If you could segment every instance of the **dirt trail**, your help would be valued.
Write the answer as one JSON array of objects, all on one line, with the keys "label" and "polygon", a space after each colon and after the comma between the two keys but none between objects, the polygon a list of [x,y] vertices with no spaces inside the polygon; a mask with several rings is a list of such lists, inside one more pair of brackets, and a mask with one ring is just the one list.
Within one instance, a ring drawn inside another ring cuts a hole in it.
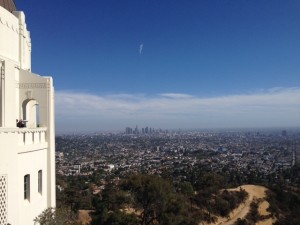
[{"label": "dirt trail", "polygon": [[[265,191],[268,190],[264,187],[255,185],[244,185],[240,187],[243,189],[248,192],[248,196],[244,203],[243,203],[237,208],[231,212],[228,218],[225,218],[219,217],[215,223],[210,223],[209,225],[232,225],[236,222],[238,218],[244,218],[250,210],[250,206],[251,202],[255,199],[262,199],[266,196]],[[266,210],[268,207],[268,202],[264,201],[260,204],[259,211],[260,215],[269,215],[269,214]],[[273,224],[273,219],[269,219],[264,221],[260,221],[257,225],[269,225]],[[232,189],[228,189],[228,191],[237,191],[241,188],[239,187],[238,188]],[[208,225],[207,222],[205,225]]]},{"label": "dirt trail", "polygon": [[[241,188],[245,190],[248,194],[248,196],[244,203],[240,204],[241,205],[230,213],[229,217],[225,218],[221,217],[218,217],[216,222],[214,223],[201,223],[201,225],[232,225],[236,222],[238,218],[244,218],[248,213],[250,209],[250,205],[254,199],[264,199],[266,196],[266,190],[268,189],[262,186],[252,185],[243,185],[243,186],[233,189],[228,189],[228,191],[239,191],[240,189]],[[79,210],[79,221],[80,221],[84,224],[89,224],[91,221],[90,210]],[[269,204],[266,200],[262,200],[259,205],[258,210],[260,215],[266,216],[270,214],[267,210],[268,206],[269,208]],[[271,225],[277,220],[275,219],[270,218],[262,221],[260,221],[255,225]],[[126,209],[127,213],[133,213],[138,214],[140,213],[132,209]]]},{"label": "dirt trail", "polygon": [[267,210],[269,206],[269,203],[267,201],[263,201],[263,202],[259,204],[259,206],[258,210],[260,214],[260,215],[265,216],[269,215],[269,212]]},{"label": "dirt trail", "polygon": [[93,220],[92,219],[90,215],[91,212],[93,212],[93,210],[79,210],[78,221],[85,225],[91,224],[89,223]]}]

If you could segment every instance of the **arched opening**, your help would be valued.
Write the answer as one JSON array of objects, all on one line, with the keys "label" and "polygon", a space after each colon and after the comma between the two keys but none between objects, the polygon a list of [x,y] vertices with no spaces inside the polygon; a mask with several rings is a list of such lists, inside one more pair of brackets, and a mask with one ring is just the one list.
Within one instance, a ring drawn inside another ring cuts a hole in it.
[{"label": "arched opening", "polygon": [[40,127],[40,106],[38,103],[36,106],[36,127]]},{"label": "arched opening", "polygon": [[22,106],[23,120],[25,121],[27,129],[28,128],[35,128],[39,126],[40,114],[39,105],[37,101],[33,99],[28,99],[23,102]]}]

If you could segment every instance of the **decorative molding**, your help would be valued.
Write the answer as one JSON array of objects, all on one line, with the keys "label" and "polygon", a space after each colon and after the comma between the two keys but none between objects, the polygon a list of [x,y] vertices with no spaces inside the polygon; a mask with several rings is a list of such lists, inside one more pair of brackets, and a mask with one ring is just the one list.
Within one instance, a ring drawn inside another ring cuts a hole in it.
[{"label": "decorative molding", "polygon": [[17,83],[16,86],[17,88],[22,89],[44,89],[48,88],[48,85],[45,83]]},{"label": "decorative molding", "polygon": [[12,22],[11,25],[9,22],[0,16],[0,23],[7,27],[7,28],[12,30],[14,32],[18,34],[19,34],[18,24],[14,26]]}]

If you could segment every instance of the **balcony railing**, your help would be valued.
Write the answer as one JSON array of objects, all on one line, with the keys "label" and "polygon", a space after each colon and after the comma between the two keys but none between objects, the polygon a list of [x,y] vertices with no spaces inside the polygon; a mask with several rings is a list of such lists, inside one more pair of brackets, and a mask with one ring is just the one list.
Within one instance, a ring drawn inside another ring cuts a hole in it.
[{"label": "balcony railing", "polygon": [[18,145],[30,145],[34,144],[45,143],[46,141],[46,136],[47,128],[42,127],[40,128],[0,128],[0,134],[3,133],[15,133],[13,134],[17,135],[17,139]]}]

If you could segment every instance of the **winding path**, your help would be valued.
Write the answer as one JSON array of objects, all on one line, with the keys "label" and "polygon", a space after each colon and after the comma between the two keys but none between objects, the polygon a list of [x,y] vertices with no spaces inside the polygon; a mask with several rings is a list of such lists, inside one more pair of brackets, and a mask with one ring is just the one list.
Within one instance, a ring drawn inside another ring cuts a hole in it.
[{"label": "winding path", "polygon": [[[222,217],[218,217],[217,221],[214,223],[209,223],[211,224],[206,223],[203,225],[232,225],[236,222],[238,218],[244,218],[248,213],[250,209],[250,205],[254,199],[260,199],[265,197],[266,196],[265,191],[268,189],[262,186],[252,185],[245,185],[241,186],[241,188],[248,192],[248,196],[244,203],[240,204],[241,205],[230,213],[229,217],[226,218]],[[239,191],[240,187],[234,189],[228,189],[228,191]],[[261,223],[259,224],[264,224],[262,223]]]}]

